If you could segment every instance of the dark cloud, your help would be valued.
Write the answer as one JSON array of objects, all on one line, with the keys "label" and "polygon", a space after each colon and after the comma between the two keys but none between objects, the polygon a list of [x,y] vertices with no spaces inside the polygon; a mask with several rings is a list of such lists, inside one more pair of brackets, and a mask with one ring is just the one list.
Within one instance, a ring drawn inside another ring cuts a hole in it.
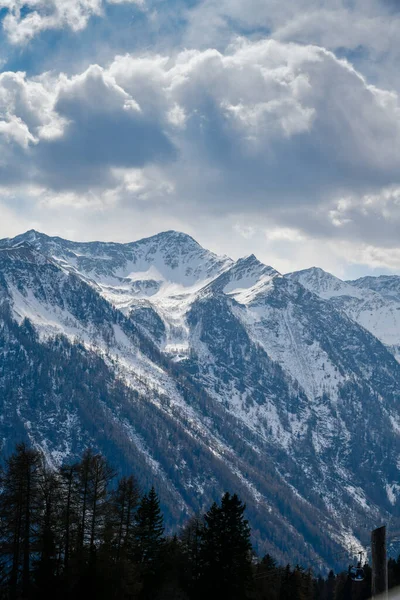
[{"label": "dark cloud", "polygon": [[[58,135],[42,136],[40,142],[31,144],[29,149],[17,161],[12,153],[5,161],[10,172],[15,172],[15,165],[25,165],[25,178],[32,176],[26,166],[29,161],[35,164],[36,182],[54,189],[86,190],[92,186],[99,188],[112,185],[115,181],[111,171],[115,168],[137,168],[154,162],[163,163],[176,159],[176,150],[173,143],[164,132],[161,121],[147,115],[128,94],[120,88],[98,67],[92,67],[81,76],[60,83],[55,102],[51,109],[38,105],[33,111],[30,100],[38,96],[38,89],[22,78],[13,82],[13,94],[6,97],[16,114],[17,123],[22,122],[28,133],[32,130],[35,135],[40,135],[41,127],[52,122],[48,112],[63,132]],[[3,78],[4,90],[9,91],[10,85],[7,78]],[[40,95],[46,95],[46,88],[39,86]],[[47,88],[47,97],[51,96],[51,91]]]},{"label": "dark cloud", "polygon": [[177,153],[172,143],[157,123],[153,123],[143,118],[139,113],[127,111],[111,112],[96,111],[92,114],[82,110],[81,106],[77,106],[77,111],[69,113],[71,120],[62,138],[44,142],[35,150],[37,163],[40,168],[40,180],[55,189],[86,189],[90,187],[103,187],[117,183],[111,172],[113,168],[139,168],[151,163],[164,163],[175,159]]}]

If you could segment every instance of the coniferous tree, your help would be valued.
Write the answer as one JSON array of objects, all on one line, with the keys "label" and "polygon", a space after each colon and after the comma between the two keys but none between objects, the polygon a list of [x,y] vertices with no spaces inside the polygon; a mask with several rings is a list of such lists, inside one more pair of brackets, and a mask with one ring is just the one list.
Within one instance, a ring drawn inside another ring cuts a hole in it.
[{"label": "coniferous tree", "polygon": [[290,564],[287,564],[282,573],[280,591],[279,600],[292,600],[293,594],[295,593],[294,586],[294,581],[292,576],[292,572]]},{"label": "coniferous tree", "polygon": [[197,515],[192,517],[183,529],[180,536],[182,559],[182,571],[181,575],[184,586],[188,593],[194,596],[197,590],[200,577],[202,540],[204,524],[204,520]]},{"label": "coniferous tree", "polygon": [[147,569],[152,570],[159,558],[163,543],[163,535],[164,531],[163,518],[160,508],[159,500],[153,486],[149,493],[143,496],[136,514],[135,549],[135,557],[140,564],[145,565]]},{"label": "coniferous tree", "polygon": [[315,579],[314,580],[314,591],[313,596],[314,600],[326,600],[325,589],[325,581],[321,575],[320,575]]},{"label": "coniferous tree", "polygon": [[89,449],[84,452],[82,460],[76,467],[78,475],[77,480],[80,510],[78,546],[81,555],[88,555],[92,562],[96,551],[96,545],[100,538],[102,529],[104,528],[107,516],[109,488],[111,481],[114,476],[114,472],[103,456],[95,453]]},{"label": "coniferous tree", "polygon": [[312,579],[309,571],[305,571],[305,569],[297,565],[294,570],[292,574],[292,578],[293,582],[292,587],[293,591],[292,600],[312,600],[313,592]]},{"label": "coniferous tree", "polygon": [[394,558],[390,558],[388,562],[388,572],[389,588],[393,588],[400,585],[400,554],[396,561]]},{"label": "coniferous tree", "polygon": [[326,600],[334,600],[335,591],[336,583],[336,578],[334,572],[331,570],[328,575],[328,577],[326,587]]},{"label": "coniferous tree", "polygon": [[337,577],[335,591],[335,600],[352,600],[352,582],[348,574],[349,573],[340,573]]},{"label": "coniferous tree", "polygon": [[114,536],[113,545],[115,549],[115,560],[118,561],[129,553],[132,554],[135,543],[135,537],[136,515],[140,498],[140,491],[138,483],[133,476],[128,477],[122,477],[118,482],[117,488],[113,491],[111,496],[110,519],[110,524],[114,532]]},{"label": "coniferous tree", "polygon": [[78,477],[77,478],[77,482],[79,498],[79,520],[78,531],[77,550],[80,560],[83,560],[85,545],[88,539],[88,529],[89,507],[90,502],[89,497],[89,492],[91,473],[91,465],[93,457],[93,451],[89,449],[84,452],[81,462],[77,466]]},{"label": "coniferous tree", "polygon": [[279,600],[282,574],[282,569],[278,568],[275,560],[267,553],[262,559],[255,571],[255,586],[260,596],[265,600]]},{"label": "coniferous tree", "polygon": [[154,600],[189,600],[189,596],[185,587],[186,582],[184,577],[185,559],[181,542],[175,534],[173,537],[165,540],[162,550],[162,571],[160,579],[160,587],[155,596]]},{"label": "coniferous tree", "polygon": [[37,540],[37,557],[34,563],[33,577],[35,582],[36,596],[44,600],[53,598],[56,587],[56,581],[60,572],[61,562],[62,540],[63,532],[61,518],[62,495],[61,494],[61,482],[58,473],[50,469],[43,465],[42,476],[39,488],[39,501],[40,505],[38,533]]},{"label": "coniferous tree", "polygon": [[77,549],[78,541],[79,517],[78,480],[79,467],[78,464],[65,464],[60,467],[59,472],[62,505],[60,518],[63,535],[62,549],[63,561],[64,577],[68,579],[70,560],[72,552]]},{"label": "coniferous tree", "polygon": [[[164,538],[163,518],[155,488],[141,498],[134,477],[122,477],[111,494],[109,490],[113,472],[101,456],[87,450],[79,463],[54,469],[47,468],[40,453],[20,444],[0,472],[0,600],[81,600],[93,597],[99,600],[212,600],[224,598],[235,600],[368,600],[370,593],[372,569],[364,565],[364,582],[352,582],[347,572],[336,575],[331,571],[326,580],[321,577],[313,579],[310,572],[300,567],[279,567],[271,556],[267,555],[260,561],[252,560],[249,526],[244,516],[245,507],[236,495],[225,494],[220,504],[214,503],[204,517],[193,517],[178,536]],[[388,562],[390,588],[399,584],[400,558]]]},{"label": "coniferous tree", "polygon": [[223,496],[220,507],[215,502],[205,516],[205,524],[202,537],[201,568],[201,586],[204,594],[211,598],[220,598],[224,596],[228,597],[232,600],[241,600],[246,599],[252,576],[250,529],[248,522],[244,516],[245,507],[236,494],[231,495],[227,493]]},{"label": "coniferous tree", "polygon": [[[97,565],[103,591],[108,588],[109,592],[108,598],[115,600],[122,600],[136,598],[142,589],[142,585],[140,569],[133,560],[135,545],[136,521],[136,513],[140,497],[139,487],[135,477],[121,477],[110,496],[107,518],[102,538],[102,543],[98,554]],[[104,573],[108,574],[107,580],[104,582]]]},{"label": "coniferous tree", "polygon": [[8,576],[10,596],[11,600],[17,598],[20,591],[23,599],[29,597],[31,586],[31,562],[38,536],[40,507],[39,500],[40,481],[42,477],[42,461],[40,453],[35,450],[27,448],[25,444],[20,444],[16,447],[16,451],[6,462],[6,466],[2,484],[2,492],[0,500],[0,506],[3,543],[10,567]]},{"label": "coniferous tree", "polygon": [[142,497],[136,516],[134,559],[139,565],[142,576],[144,589],[141,597],[152,599],[156,596],[156,592],[161,582],[162,568],[162,552],[164,545],[164,534],[163,516],[161,512],[159,500],[153,486],[149,493]]},{"label": "coniferous tree", "polygon": [[89,544],[90,556],[93,559],[105,525],[109,508],[109,487],[111,482],[115,475],[114,471],[102,455],[97,454],[92,456],[90,467],[90,474],[88,491],[88,495],[90,515],[90,539]]}]

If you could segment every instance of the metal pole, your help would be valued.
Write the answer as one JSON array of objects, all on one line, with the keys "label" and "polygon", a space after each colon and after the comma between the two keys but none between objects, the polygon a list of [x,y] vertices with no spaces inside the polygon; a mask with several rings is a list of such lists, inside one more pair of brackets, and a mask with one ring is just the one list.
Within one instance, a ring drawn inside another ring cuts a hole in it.
[{"label": "metal pole", "polygon": [[371,536],[372,568],[372,597],[374,598],[380,594],[385,594],[381,597],[386,600],[388,589],[388,573],[387,564],[386,541],[386,526],[383,526],[372,531]]}]

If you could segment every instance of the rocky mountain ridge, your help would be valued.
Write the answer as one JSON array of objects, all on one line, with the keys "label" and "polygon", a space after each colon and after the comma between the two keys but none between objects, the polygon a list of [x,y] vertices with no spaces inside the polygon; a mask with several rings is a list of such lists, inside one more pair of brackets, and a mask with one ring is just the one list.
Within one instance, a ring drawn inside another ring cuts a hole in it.
[{"label": "rocky mountain ridge", "polygon": [[324,299],[329,300],[338,308],[343,311],[353,320],[369,331],[387,346],[397,359],[400,360],[400,276],[365,277],[354,281],[343,281],[317,267],[289,274],[286,277],[296,280],[308,289]]},{"label": "rocky mountain ridge", "polygon": [[[44,449],[50,460],[76,454],[87,444],[98,446],[120,469],[136,469],[144,486],[155,478],[171,522],[179,522],[227,488],[238,490],[247,502],[259,548],[268,549],[283,560],[312,560],[321,565],[331,564],[337,548],[366,543],[369,528],[387,519],[398,521],[400,453],[400,365],[396,359],[400,336],[386,337],[386,319],[396,311],[396,280],[342,282],[317,268],[284,276],[251,256],[236,261],[210,253],[185,234],[169,232],[129,244],[71,242],[32,231],[17,237],[0,241],[1,350],[4,358],[0,387],[3,391],[3,419],[0,423],[0,439],[13,439],[12,430]],[[78,389],[71,378],[72,356],[79,357]],[[22,364],[26,386],[10,392],[10,382],[19,379]],[[69,367],[69,377],[62,375],[66,363]]]}]

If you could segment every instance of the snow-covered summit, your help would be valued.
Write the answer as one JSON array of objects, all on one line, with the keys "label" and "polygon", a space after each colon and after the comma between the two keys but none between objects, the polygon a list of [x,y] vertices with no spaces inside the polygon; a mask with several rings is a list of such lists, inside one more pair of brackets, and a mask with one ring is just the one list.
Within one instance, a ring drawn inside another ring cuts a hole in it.
[{"label": "snow-covered summit", "polygon": [[[233,261],[225,257],[221,257],[203,248],[190,236],[184,233],[173,231],[167,231],[135,242],[125,243],[103,242],[73,242],[57,237],[52,237],[32,230],[15,238],[0,241],[0,247],[10,246],[26,241],[41,252],[51,257],[56,261],[104,288],[118,288],[117,294],[130,290],[132,286],[134,295],[140,294],[141,288],[144,296],[152,294],[165,283],[188,287],[205,282],[216,276]],[[138,282],[147,281],[142,287]]]},{"label": "snow-covered summit", "polygon": [[342,281],[342,280],[318,267],[313,267],[306,269],[284,275],[286,278],[294,280],[298,282],[310,291],[325,299],[341,296],[346,296],[359,298],[363,298],[363,293],[360,291],[349,282]]},{"label": "snow-covered summit", "polygon": [[183,232],[172,230],[169,230],[126,244],[127,246],[135,248],[151,248],[155,246],[159,251],[168,252],[174,250],[179,252],[185,254],[191,251],[204,251],[204,248],[191,236]]},{"label": "snow-covered summit", "polygon": [[265,296],[273,287],[273,280],[278,277],[282,277],[280,273],[273,268],[262,263],[253,254],[239,259],[232,266],[209,285],[210,289],[214,292],[221,292],[228,296],[233,298],[240,304],[246,305],[254,302],[261,297]]},{"label": "snow-covered summit", "polygon": [[37,231],[32,229],[24,233],[18,235],[12,238],[5,238],[0,240],[0,248],[16,247],[20,245],[28,245],[35,248],[37,250],[45,249],[51,241],[57,241],[55,240],[65,241],[60,238],[55,237],[53,238]]},{"label": "snow-covered summit", "polygon": [[329,300],[337,308],[344,311],[351,319],[361,325],[375,336],[388,347],[398,360],[400,360],[400,277],[396,276],[366,277],[353,281],[343,281],[319,268],[312,268],[287,274],[286,278],[297,281],[303,286],[325,300]]},{"label": "snow-covered summit", "polygon": [[203,247],[190,236],[182,232],[168,231],[130,243],[97,242],[74,242],[57,237],[51,237],[35,231],[30,231],[15,238],[0,241],[0,248],[9,248],[19,244],[27,244],[43,255],[49,257],[65,271],[72,273],[90,285],[115,307],[127,314],[143,315],[143,309],[152,311],[152,319],[161,320],[163,333],[160,343],[163,350],[168,352],[187,351],[187,327],[185,321],[185,316],[197,293],[215,279],[233,264],[232,260],[225,256],[219,256]]}]

